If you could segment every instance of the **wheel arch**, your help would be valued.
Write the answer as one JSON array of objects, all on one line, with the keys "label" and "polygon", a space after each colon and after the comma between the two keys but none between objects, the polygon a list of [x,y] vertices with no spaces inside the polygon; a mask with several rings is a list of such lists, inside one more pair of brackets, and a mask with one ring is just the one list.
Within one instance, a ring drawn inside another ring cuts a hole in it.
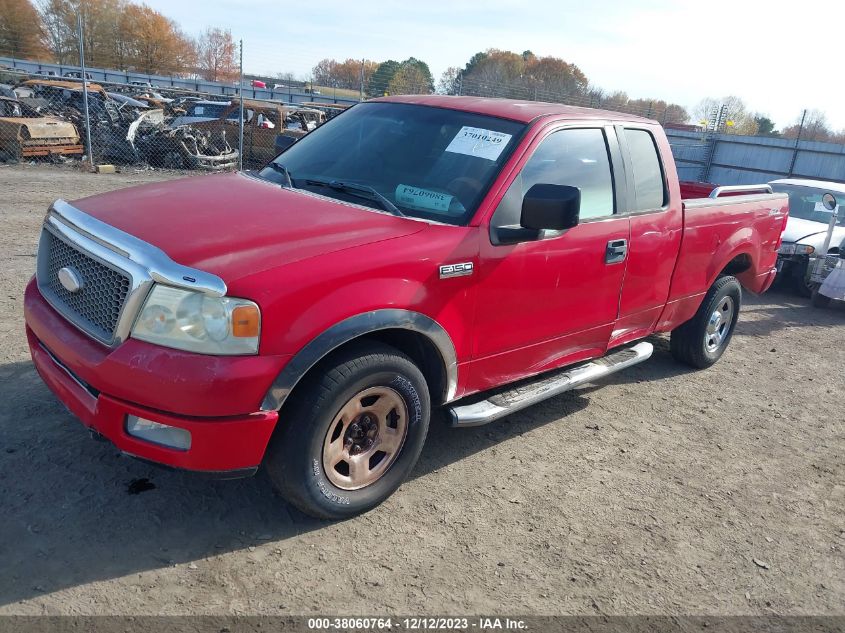
[{"label": "wheel arch", "polygon": [[282,369],[265,395],[262,405],[263,410],[280,410],[291,393],[304,377],[323,359],[353,342],[364,339],[377,340],[397,348],[411,358],[419,367],[428,382],[433,402],[444,403],[453,399],[457,390],[458,368],[455,348],[450,337],[444,328],[432,318],[417,312],[399,309],[381,309],[353,316],[336,323],[305,345]]},{"label": "wheel arch", "polygon": [[717,276],[717,278],[726,275],[737,276],[751,269],[753,265],[753,261],[749,252],[744,251],[737,254],[731,259],[727,263],[722,269]]}]

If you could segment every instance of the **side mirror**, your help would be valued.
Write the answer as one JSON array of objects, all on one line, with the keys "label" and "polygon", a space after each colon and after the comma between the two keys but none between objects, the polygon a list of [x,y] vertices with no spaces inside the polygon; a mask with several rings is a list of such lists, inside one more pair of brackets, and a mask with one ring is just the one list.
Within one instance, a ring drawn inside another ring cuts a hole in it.
[{"label": "side mirror", "polygon": [[822,197],[822,203],[825,209],[829,211],[833,211],[837,208],[837,203],[836,199],[834,195],[830,193],[825,193]]},{"label": "side mirror", "polygon": [[571,186],[548,184],[535,184],[528,191],[523,199],[520,222],[521,226],[527,229],[538,230],[563,230],[577,226],[579,222],[580,204],[580,189]]}]

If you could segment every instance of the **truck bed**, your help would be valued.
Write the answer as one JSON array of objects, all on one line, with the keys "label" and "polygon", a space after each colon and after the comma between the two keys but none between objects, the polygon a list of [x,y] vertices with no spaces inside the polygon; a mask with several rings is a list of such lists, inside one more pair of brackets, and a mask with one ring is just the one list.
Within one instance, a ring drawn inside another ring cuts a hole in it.
[{"label": "truck bed", "polygon": [[683,201],[683,216],[684,230],[666,309],[657,329],[667,331],[691,317],[700,303],[701,298],[719,275],[725,272],[735,275],[746,289],[756,294],[764,292],[773,281],[778,249],[788,213],[788,198],[787,194],[759,193],[745,194],[737,190],[729,190],[726,194],[714,197],[688,199]]}]

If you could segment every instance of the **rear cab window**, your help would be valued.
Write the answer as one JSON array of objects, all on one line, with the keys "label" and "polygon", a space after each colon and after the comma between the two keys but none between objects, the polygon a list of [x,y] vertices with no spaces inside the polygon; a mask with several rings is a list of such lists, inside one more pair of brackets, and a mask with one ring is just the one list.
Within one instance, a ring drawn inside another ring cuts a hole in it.
[{"label": "rear cab window", "polygon": [[668,196],[663,170],[655,141],[651,133],[643,129],[625,128],[623,134],[630,158],[633,184],[633,195],[629,195],[629,212],[642,212],[662,209],[666,205]]}]

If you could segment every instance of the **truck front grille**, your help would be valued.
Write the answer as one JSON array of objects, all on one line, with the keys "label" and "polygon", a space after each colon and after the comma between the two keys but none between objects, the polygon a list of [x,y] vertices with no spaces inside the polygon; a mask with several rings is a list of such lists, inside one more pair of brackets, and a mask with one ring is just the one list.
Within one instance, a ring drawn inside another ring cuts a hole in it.
[{"label": "truck front grille", "polygon": [[[113,340],[120,315],[131,287],[131,279],[127,274],[97,260],[45,229],[39,251],[39,286],[42,292],[55,308],[80,328],[104,342],[109,343]],[[59,280],[58,272],[65,267],[72,268],[83,283],[81,289],[75,292],[68,291]]]}]

